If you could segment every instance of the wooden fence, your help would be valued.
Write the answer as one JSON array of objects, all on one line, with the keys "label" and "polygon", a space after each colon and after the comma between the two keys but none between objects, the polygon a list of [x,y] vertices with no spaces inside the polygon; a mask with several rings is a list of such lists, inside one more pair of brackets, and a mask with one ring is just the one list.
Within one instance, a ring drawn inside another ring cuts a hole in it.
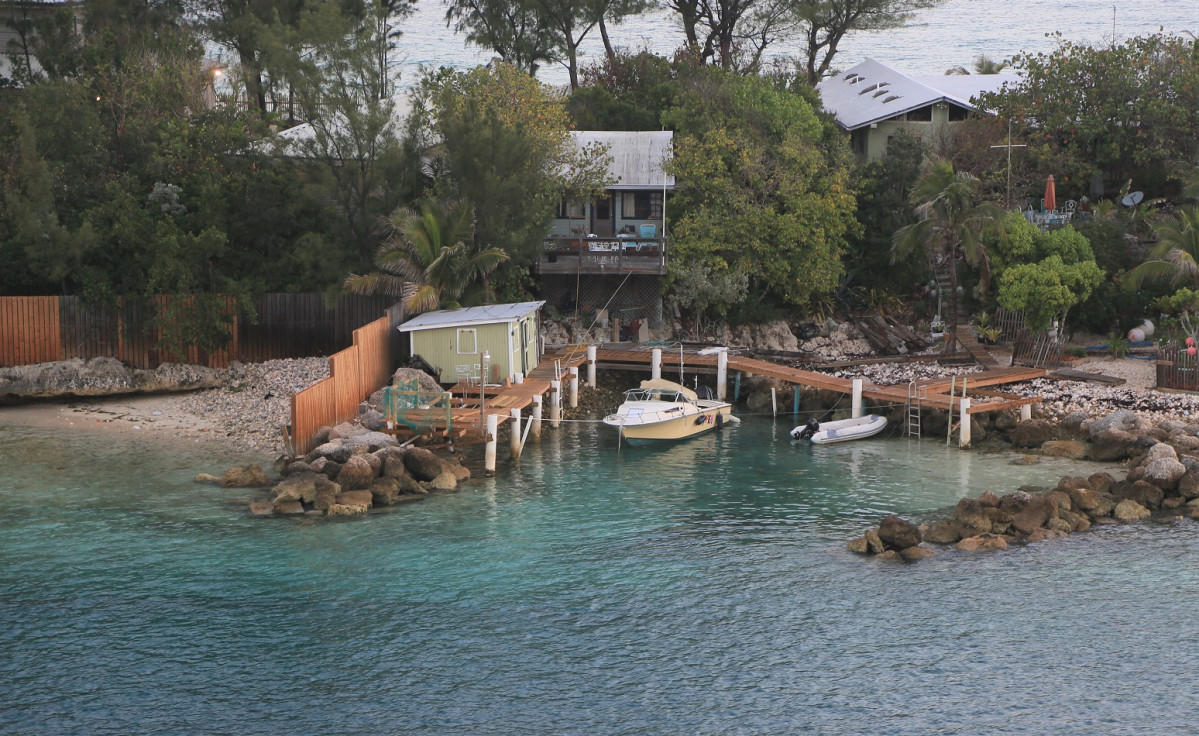
[{"label": "wooden fence", "polygon": [[296,455],[305,454],[315,446],[313,438],[319,428],[347,421],[358,415],[358,404],[375,391],[389,383],[394,367],[391,347],[396,318],[389,314],[354,331],[352,346],[330,356],[330,376],[293,395],[291,399],[290,451]]},{"label": "wooden fence", "polygon": [[1013,346],[1012,365],[1020,365],[1039,368],[1057,368],[1062,366],[1065,344],[1055,336],[1051,336],[1043,332],[1036,334],[1026,331],[1018,336]]},{"label": "wooden fence", "polygon": [[1171,343],[1158,349],[1156,356],[1156,379],[1158,388],[1188,391],[1199,391],[1199,355],[1188,355],[1187,348]]},{"label": "wooden fence", "polygon": [[136,368],[152,369],[165,362],[187,362],[225,368],[230,361],[257,362],[271,359],[330,355],[351,343],[354,329],[378,317],[393,301],[385,297],[342,296],[329,306],[322,294],[266,294],[255,302],[256,321],[234,312],[231,298],[225,302],[231,318],[231,339],[224,349],[209,353],[191,345],[180,355],[169,354],[160,348],[164,330],[172,330],[172,324],[159,317],[172,302],[169,296],[146,300],[119,300],[114,309],[87,304],[78,296],[0,297],[0,367],[78,358],[112,357]]}]

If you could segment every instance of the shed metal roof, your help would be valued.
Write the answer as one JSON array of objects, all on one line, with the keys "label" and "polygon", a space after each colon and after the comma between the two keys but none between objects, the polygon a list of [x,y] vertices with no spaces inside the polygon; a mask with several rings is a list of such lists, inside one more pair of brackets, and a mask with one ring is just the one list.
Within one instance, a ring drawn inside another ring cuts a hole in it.
[{"label": "shed metal roof", "polygon": [[607,145],[610,159],[608,170],[609,179],[616,182],[607,188],[613,190],[629,190],[667,187],[674,188],[675,178],[663,170],[665,161],[672,157],[673,131],[572,131],[571,135],[578,147],[597,142]]},{"label": "shed metal roof", "polygon": [[1006,84],[1016,84],[1019,77],[1004,74],[990,75],[939,75],[909,76],[873,59],[868,59],[838,75],[824,80],[817,85],[825,109],[834,114],[839,125],[849,132],[938,102],[949,102],[971,110],[979,110],[970,100],[982,92],[996,92]]},{"label": "shed metal roof", "polygon": [[533,301],[529,302],[489,305],[449,310],[439,310],[424,313],[398,326],[399,331],[406,332],[448,327],[452,327],[487,324],[505,322],[523,317],[538,310],[546,301]]}]

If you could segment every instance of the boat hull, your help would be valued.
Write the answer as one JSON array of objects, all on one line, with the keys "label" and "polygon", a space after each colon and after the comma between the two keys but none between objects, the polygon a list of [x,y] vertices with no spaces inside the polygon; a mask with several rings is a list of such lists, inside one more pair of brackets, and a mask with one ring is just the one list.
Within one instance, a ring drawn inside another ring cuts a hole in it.
[{"label": "boat hull", "polygon": [[[829,444],[867,438],[879,434],[887,425],[887,418],[877,415],[869,415],[864,417],[823,423],[819,425],[819,430],[807,439],[814,444]],[[805,428],[801,425],[792,430],[791,437],[798,439],[802,438],[801,431]]]},{"label": "boat hull", "polygon": [[698,412],[684,415],[669,420],[646,424],[623,425],[614,423],[620,430],[623,438],[633,445],[639,445],[684,439],[713,430],[719,426],[731,422],[731,406],[725,405],[702,410]]}]

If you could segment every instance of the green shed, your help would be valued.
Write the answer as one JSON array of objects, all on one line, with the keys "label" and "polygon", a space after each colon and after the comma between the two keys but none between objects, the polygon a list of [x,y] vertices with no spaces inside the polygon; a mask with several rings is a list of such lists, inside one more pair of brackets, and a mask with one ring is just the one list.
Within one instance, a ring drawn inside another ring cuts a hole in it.
[{"label": "green shed", "polygon": [[539,311],[545,301],[537,301],[426,312],[400,325],[398,329],[410,337],[410,355],[420,357],[437,371],[439,383],[448,384],[477,379],[486,366],[484,378],[487,383],[497,383],[514,378],[517,373],[528,375],[537,365],[540,358],[539,341]]}]

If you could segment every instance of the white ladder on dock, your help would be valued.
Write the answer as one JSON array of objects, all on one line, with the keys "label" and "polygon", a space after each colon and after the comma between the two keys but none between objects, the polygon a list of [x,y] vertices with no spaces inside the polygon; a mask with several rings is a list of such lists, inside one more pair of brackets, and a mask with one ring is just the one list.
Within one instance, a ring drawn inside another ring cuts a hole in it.
[{"label": "white ladder on dock", "polygon": [[908,391],[906,407],[905,433],[909,436],[921,437],[921,415],[922,401],[926,396],[926,387],[917,385],[914,380],[908,383]]}]

